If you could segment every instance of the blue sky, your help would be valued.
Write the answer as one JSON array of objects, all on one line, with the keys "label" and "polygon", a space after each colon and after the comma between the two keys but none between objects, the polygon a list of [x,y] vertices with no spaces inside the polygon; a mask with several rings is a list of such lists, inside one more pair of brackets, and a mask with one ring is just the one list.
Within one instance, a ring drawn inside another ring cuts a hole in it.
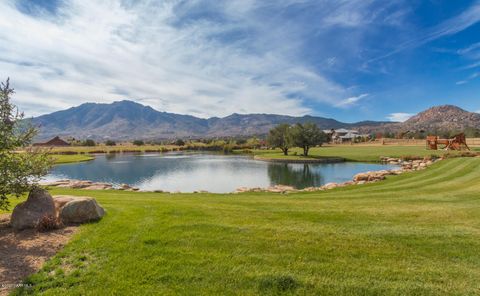
[{"label": "blue sky", "polygon": [[98,1],[90,0],[2,0],[0,6],[0,77],[10,77],[16,90],[15,103],[30,116],[56,111],[87,102],[109,102],[129,98],[159,110],[205,117],[224,116],[234,113],[273,113],[295,115],[307,114],[330,117],[349,122],[364,120],[404,120],[410,115],[434,105],[454,104],[470,111],[480,111],[480,1],[426,0],[422,1],[392,0],[270,0],[236,0],[222,1],[200,0],[131,1],[113,0]]}]

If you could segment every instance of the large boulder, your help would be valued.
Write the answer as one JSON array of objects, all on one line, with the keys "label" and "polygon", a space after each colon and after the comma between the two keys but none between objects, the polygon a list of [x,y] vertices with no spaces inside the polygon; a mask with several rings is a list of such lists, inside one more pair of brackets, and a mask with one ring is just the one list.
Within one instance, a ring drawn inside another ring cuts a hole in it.
[{"label": "large boulder", "polygon": [[45,190],[41,188],[35,188],[30,192],[26,201],[19,204],[14,208],[11,218],[10,224],[14,229],[19,230],[29,228],[35,228],[43,217],[47,216],[56,217],[55,204],[53,199],[51,195]]},{"label": "large boulder", "polygon": [[61,207],[59,216],[62,222],[66,224],[73,223],[83,223],[98,220],[103,217],[105,212],[103,208],[99,206],[95,199],[88,197],[75,197],[74,199],[68,202],[62,207]]},{"label": "large boulder", "polygon": [[65,195],[58,195],[53,198],[57,214],[58,215],[59,215],[61,208],[67,204],[69,202],[74,200],[75,198],[76,197]]},{"label": "large boulder", "polygon": [[369,173],[360,173],[356,174],[353,178],[353,179],[355,182],[364,181],[368,181],[370,176]]}]

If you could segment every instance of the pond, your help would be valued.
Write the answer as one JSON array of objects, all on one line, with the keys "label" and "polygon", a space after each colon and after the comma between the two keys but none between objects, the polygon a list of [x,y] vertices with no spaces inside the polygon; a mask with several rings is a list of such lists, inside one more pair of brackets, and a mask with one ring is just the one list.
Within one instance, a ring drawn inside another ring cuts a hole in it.
[{"label": "pond", "polygon": [[362,172],[396,168],[394,165],[349,162],[326,164],[298,164],[272,163],[255,160],[248,156],[190,152],[176,153],[115,154],[97,155],[93,161],[55,166],[46,179],[50,180],[69,179],[88,180],[96,182],[105,182],[117,185],[125,183],[143,190],[151,191],[156,190],[190,192],[204,190],[216,193],[234,192],[238,187],[266,187],[279,184],[292,186],[299,189],[314,186],[318,187],[330,182],[344,182],[352,179],[355,174]]}]

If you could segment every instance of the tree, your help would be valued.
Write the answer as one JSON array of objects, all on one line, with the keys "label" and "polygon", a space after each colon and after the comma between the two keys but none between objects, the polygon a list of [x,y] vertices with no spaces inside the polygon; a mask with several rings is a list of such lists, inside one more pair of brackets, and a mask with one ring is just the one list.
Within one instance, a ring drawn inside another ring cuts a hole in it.
[{"label": "tree", "polygon": [[105,143],[106,146],[116,146],[116,142],[112,140],[107,140]]},{"label": "tree", "polygon": [[327,135],[320,130],[317,125],[313,123],[309,123],[303,124],[298,123],[290,129],[290,134],[292,141],[294,145],[303,149],[303,155],[308,156],[309,149],[314,146],[323,144],[323,143],[328,141]]},{"label": "tree", "polygon": [[237,139],[236,142],[237,145],[243,145],[247,144],[247,139],[243,138],[239,138],[241,139]]},{"label": "tree", "polygon": [[254,149],[258,149],[260,146],[260,141],[257,137],[253,137],[253,138],[248,139],[246,144],[247,146],[252,148]]},{"label": "tree", "polygon": [[133,143],[133,145],[139,146],[143,146],[144,145],[144,141],[140,140],[134,140]]},{"label": "tree", "polygon": [[91,139],[88,139],[83,142],[83,146],[96,146],[96,145],[95,141]]},{"label": "tree", "polygon": [[24,119],[24,114],[19,112],[17,107],[11,103],[11,96],[15,93],[9,84],[9,79],[4,83],[0,83],[0,209],[6,210],[9,205],[8,196],[14,196],[18,197],[22,194],[29,191],[34,188],[43,175],[47,174],[52,165],[52,161],[47,152],[38,148],[34,149],[29,147],[37,131],[33,126]]},{"label": "tree", "polygon": [[269,134],[267,138],[267,141],[269,145],[275,148],[280,148],[284,154],[284,155],[288,155],[288,151],[289,149],[292,145],[292,141],[290,133],[291,126],[287,124],[280,124],[275,127],[269,131]]},{"label": "tree", "polygon": [[181,146],[185,146],[186,142],[181,139],[177,139],[174,143],[176,144],[174,145]]}]

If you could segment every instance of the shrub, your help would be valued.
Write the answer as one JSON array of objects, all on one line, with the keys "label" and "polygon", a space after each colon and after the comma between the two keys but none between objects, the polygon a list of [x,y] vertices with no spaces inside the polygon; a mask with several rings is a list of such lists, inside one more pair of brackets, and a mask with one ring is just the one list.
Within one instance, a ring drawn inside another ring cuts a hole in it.
[{"label": "shrub", "polygon": [[88,139],[83,142],[83,146],[96,146],[96,145],[95,141],[91,139]]},{"label": "shrub", "polygon": [[106,146],[116,146],[116,142],[112,140],[107,140],[105,143]]},{"label": "shrub", "polygon": [[236,142],[237,145],[243,145],[247,144],[247,140],[245,139],[238,139]]},{"label": "shrub", "polygon": [[182,139],[178,139],[173,143],[178,146],[183,146],[185,145],[185,141],[182,140]]},{"label": "shrub", "polygon": [[400,159],[404,161],[423,160],[425,158],[421,156],[409,155],[405,155],[404,157],[403,155]]},{"label": "shrub", "polygon": [[143,146],[144,145],[144,141],[140,140],[134,140],[133,143],[133,145],[139,146]]},{"label": "shrub", "polygon": [[61,227],[61,225],[54,216],[50,215],[46,215],[42,217],[37,225],[36,229],[40,232],[44,232],[53,230],[57,229]]},{"label": "shrub", "polygon": [[235,145],[231,143],[227,144],[226,143],[223,147],[223,149],[222,149],[224,153],[229,153],[233,152],[233,151],[235,147]]}]

